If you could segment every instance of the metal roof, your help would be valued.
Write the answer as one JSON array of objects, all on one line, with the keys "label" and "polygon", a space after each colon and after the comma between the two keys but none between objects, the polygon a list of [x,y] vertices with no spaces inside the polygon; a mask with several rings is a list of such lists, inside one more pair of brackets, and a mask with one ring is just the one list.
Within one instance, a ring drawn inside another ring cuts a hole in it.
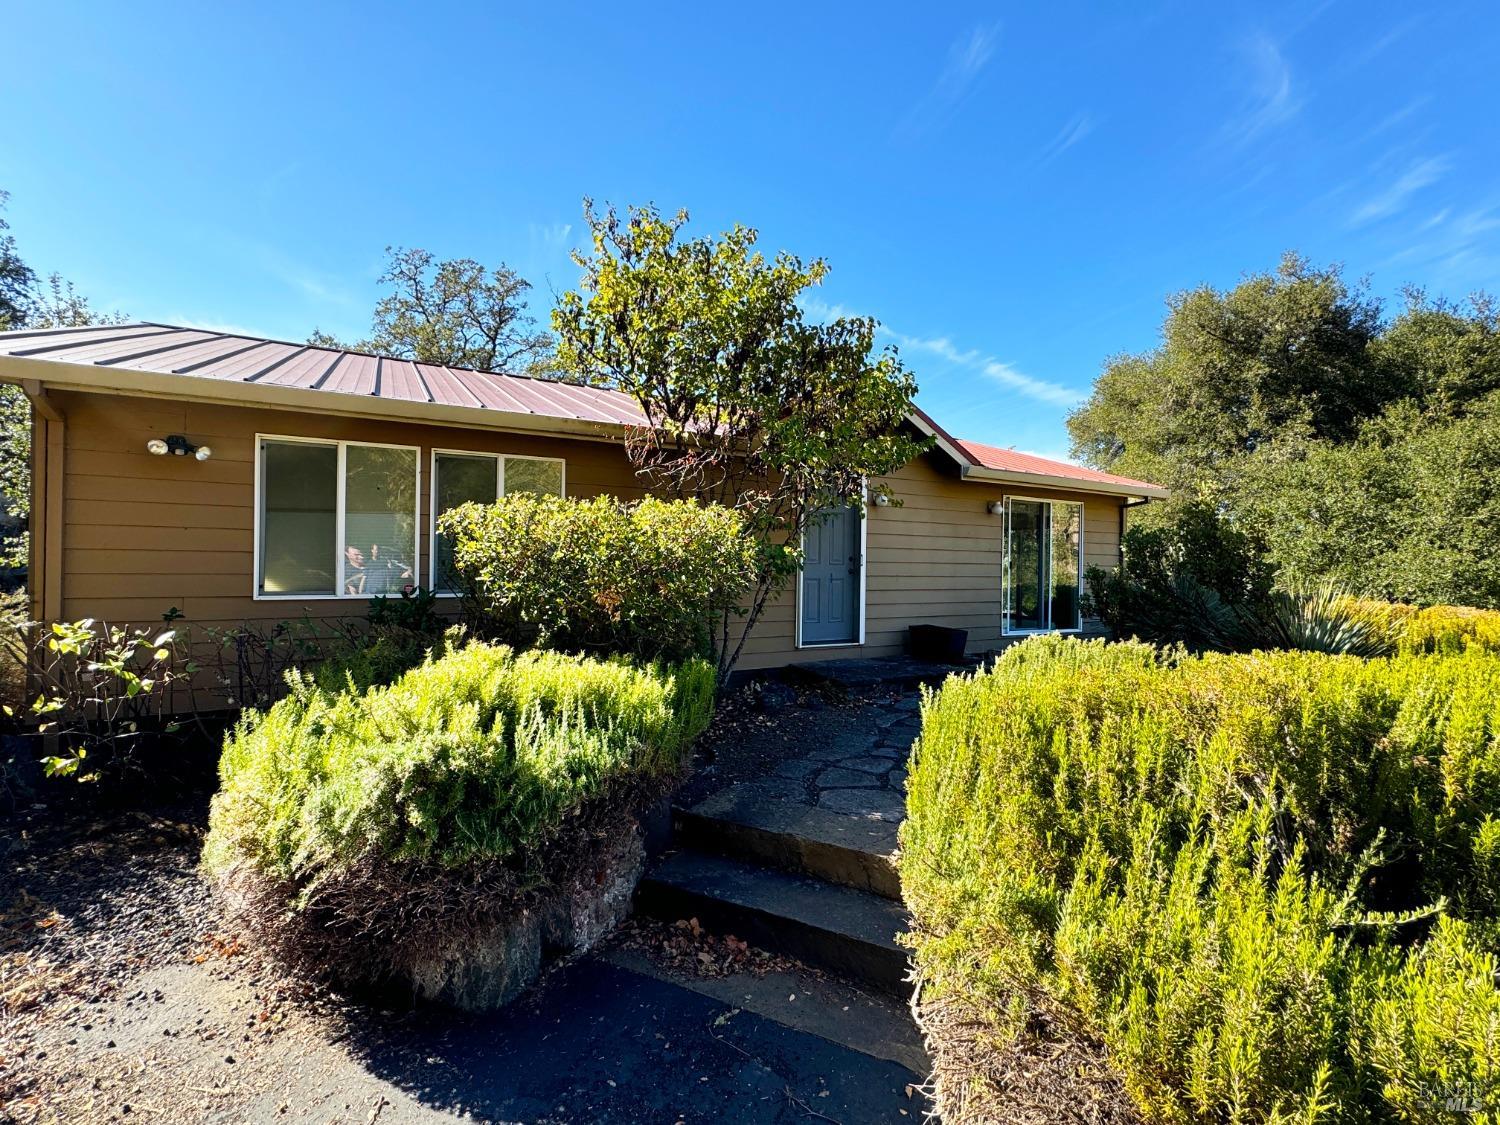
[{"label": "metal roof", "polygon": [[[486,424],[469,410],[491,412],[498,424],[540,430],[583,430],[644,425],[645,416],[633,398],[619,391],[495,372],[488,372],[202,329],[146,322],[129,324],[0,332],[0,356],[23,361],[32,372],[41,364],[59,363],[59,382],[110,389],[149,381],[155,393],[176,393],[185,386],[174,379],[204,380],[207,397],[223,397],[230,386],[242,388],[232,396],[285,405],[289,393],[313,391],[357,397],[360,412],[396,417],[419,414]],[[1159,486],[1070,464],[955,438],[915,406],[909,419],[959,465],[965,478],[982,479],[987,472],[1065,486],[1074,481],[1081,490],[1158,497],[1168,493]]]},{"label": "metal roof", "polygon": [[1152,483],[1107,473],[1063,461],[1055,460],[957,438],[956,445],[979,467],[1010,473],[1025,474],[1078,481],[1083,484],[1109,485],[1117,488],[1137,490],[1148,496],[1164,495],[1166,490]]},{"label": "metal roof", "polygon": [[0,333],[0,356],[5,356],[263,386],[323,391],[397,402],[415,402],[615,425],[640,425],[644,418],[636,402],[621,392],[507,374],[447,367],[335,349],[155,323],[140,323],[67,329],[26,330]]}]

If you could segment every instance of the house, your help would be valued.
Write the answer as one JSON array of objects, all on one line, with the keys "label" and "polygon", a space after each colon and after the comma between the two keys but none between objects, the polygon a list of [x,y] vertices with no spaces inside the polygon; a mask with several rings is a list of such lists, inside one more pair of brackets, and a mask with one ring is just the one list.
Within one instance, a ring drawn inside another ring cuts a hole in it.
[{"label": "house", "polygon": [[[434,531],[434,515],[458,503],[525,489],[576,496],[641,494],[621,439],[642,417],[634,401],[618,392],[169,325],[137,324],[0,333],[0,380],[24,387],[35,417],[31,592],[34,617],[151,624],[172,606],[197,625],[364,613],[366,599],[413,584],[444,588],[444,546]],[[970,650],[984,651],[1008,636],[1046,630],[1081,631],[1080,577],[1084,568],[1116,566],[1125,506],[1167,494],[1155,485],[954,438],[918,410],[909,424],[934,440],[931,450],[886,479],[901,504],[832,513],[809,535],[802,577],[765,614],[746,647],[741,667],[756,668],[825,657],[898,654],[911,624],[932,623],[968,629]]]}]

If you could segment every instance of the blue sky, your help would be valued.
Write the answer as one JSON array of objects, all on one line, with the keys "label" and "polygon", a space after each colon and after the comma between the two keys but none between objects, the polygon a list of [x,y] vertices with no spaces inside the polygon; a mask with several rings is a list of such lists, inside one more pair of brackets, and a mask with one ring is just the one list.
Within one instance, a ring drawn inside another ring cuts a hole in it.
[{"label": "blue sky", "polygon": [[689,207],[699,231],[741,222],[760,228],[763,247],[828,258],[833,269],[812,307],[875,315],[921,380],[921,403],[959,435],[1054,456],[1067,452],[1064,418],[1111,354],[1154,344],[1168,293],[1203,282],[1226,286],[1291,249],[1344,266],[1390,298],[1408,281],[1454,297],[1500,284],[1500,8],[1491,1],[1426,5],[1345,1],[1320,4],[1226,4],[884,5],[290,5],[14,4],[7,7],[0,178],[22,254],[36,267],[69,275],[99,305],[146,319],[221,326],[298,340],[315,326],[352,338],[366,331],[386,243],[509,263],[534,282],[539,313],[577,278],[566,252],[580,235],[581,198]]}]

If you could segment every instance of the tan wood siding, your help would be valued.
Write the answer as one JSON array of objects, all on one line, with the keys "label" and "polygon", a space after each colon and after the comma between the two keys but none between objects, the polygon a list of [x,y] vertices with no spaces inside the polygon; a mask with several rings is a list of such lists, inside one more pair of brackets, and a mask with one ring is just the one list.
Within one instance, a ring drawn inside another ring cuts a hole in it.
[{"label": "tan wood siding", "polygon": [[[253,600],[255,435],[260,434],[420,446],[421,576],[427,580],[431,453],[434,448],[564,458],[568,495],[585,497],[605,493],[631,498],[643,492],[621,448],[615,443],[245,407],[55,390],[52,397],[66,419],[66,446],[58,472],[49,472],[48,509],[63,512],[57,527],[46,524],[61,560],[47,559],[60,572],[62,617],[151,625],[173,606],[192,623],[211,624],[364,614],[365,601],[320,598]],[[967,628],[972,651],[988,649],[998,641],[1002,520],[986,512],[987,504],[1008,495],[1084,500],[1084,564],[1111,567],[1118,561],[1119,498],[962,481],[944,463],[928,455],[886,478],[899,504],[869,508],[866,547],[866,645],[796,649],[795,588],[772,601],[745,649],[744,668],[844,655],[889,655],[901,651],[909,624],[932,623]],[[175,432],[213,448],[210,461],[147,454],[146,440]]]}]

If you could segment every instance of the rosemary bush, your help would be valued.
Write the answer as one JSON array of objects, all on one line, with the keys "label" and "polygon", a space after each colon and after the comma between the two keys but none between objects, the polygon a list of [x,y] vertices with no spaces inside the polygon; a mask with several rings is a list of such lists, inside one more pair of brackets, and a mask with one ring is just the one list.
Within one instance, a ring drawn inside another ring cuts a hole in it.
[{"label": "rosemary bush", "polygon": [[925,700],[903,831],[902,877],[924,989],[937,996],[960,994],[988,1013],[998,1036],[1020,1033],[1019,997],[1045,1005],[1080,1035],[1099,1040],[1147,1120],[1173,1122],[1441,1121],[1462,1108],[1470,1121],[1500,1121],[1500,988],[1494,971],[1500,932],[1500,656],[1481,649],[1369,659],[1307,652],[1188,655],[1182,651],[1041,637],[1008,650],[991,671],[950,681]]}]

